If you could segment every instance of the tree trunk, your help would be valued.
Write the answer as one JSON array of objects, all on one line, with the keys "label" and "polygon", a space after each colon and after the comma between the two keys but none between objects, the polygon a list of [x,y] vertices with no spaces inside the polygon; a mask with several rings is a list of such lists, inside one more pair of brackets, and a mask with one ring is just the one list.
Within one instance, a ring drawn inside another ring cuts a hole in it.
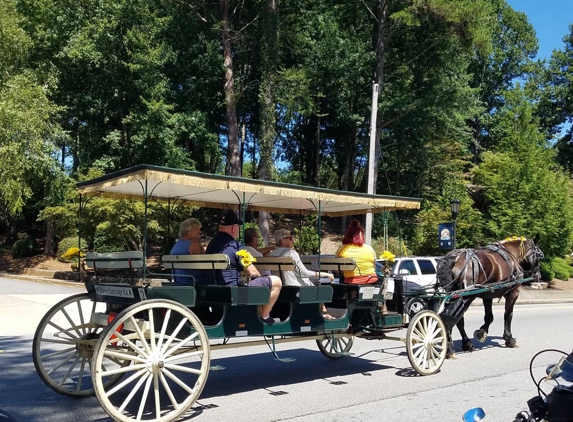
[{"label": "tree trunk", "polygon": [[240,176],[240,164],[238,130],[238,125],[236,107],[236,101],[234,81],[234,74],[231,37],[228,0],[219,0],[221,15],[222,44],[223,48],[225,73],[225,80],[224,87],[226,111],[227,123],[227,135],[228,147],[227,152],[226,175]]},{"label": "tree trunk", "polygon": [[56,252],[55,250],[54,231],[54,226],[52,221],[48,219],[46,221],[46,239],[44,251],[44,254],[48,256],[55,256]]},{"label": "tree trunk", "polygon": [[[277,6],[275,0],[267,0],[265,8],[263,12],[264,19],[263,24],[263,32],[261,40],[261,59],[262,69],[261,82],[259,92],[259,102],[261,109],[260,163],[260,179],[265,180],[270,180],[272,176],[274,168],[273,157],[273,147],[276,134],[275,126],[276,124],[276,118],[274,94],[274,89],[276,81],[278,54],[278,35]],[[266,212],[259,212],[259,228],[265,245],[268,246],[270,234],[270,213]]]}]

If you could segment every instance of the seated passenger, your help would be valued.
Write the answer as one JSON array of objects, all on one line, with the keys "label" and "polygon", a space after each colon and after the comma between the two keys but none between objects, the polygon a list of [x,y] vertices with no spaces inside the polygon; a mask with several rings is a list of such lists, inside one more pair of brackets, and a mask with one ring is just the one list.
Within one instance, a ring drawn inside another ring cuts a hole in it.
[{"label": "seated passenger", "polygon": [[[169,253],[172,255],[203,254],[206,252],[200,242],[201,230],[202,225],[198,219],[190,218],[184,221],[180,224],[179,237]],[[186,285],[194,285],[194,277],[200,274],[196,270],[182,269],[174,269],[175,283]]]},{"label": "seated passenger", "polygon": [[269,255],[279,257],[291,257],[295,265],[295,271],[283,271],[284,285],[291,286],[295,286],[314,285],[310,278],[317,280],[322,277],[327,278],[331,281],[335,278],[332,273],[308,270],[302,262],[299,254],[294,248],[293,238],[289,230],[283,229],[275,231],[275,240],[278,248],[272,251]]},{"label": "seated passenger", "polygon": [[355,284],[371,284],[378,281],[378,277],[376,273],[375,266],[376,253],[371,246],[364,244],[364,230],[359,221],[354,218],[348,228],[342,241],[342,246],[336,251],[336,257],[347,258],[354,258],[356,265],[353,271],[343,271],[344,283]]},{"label": "seated passenger", "polygon": [[[283,271],[282,274],[284,280],[284,284],[288,286],[311,286],[315,284],[311,281],[311,277],[318,282],[321,277],[327,278],[332,282],[335,276],[331,273],[308,270],[301,260],[299,254],[294,248],[293,238],[289,230],[283,229],[275,231],[275,240],[277,244],[278,248],[270,252],[271,256],[284,257],[291,257],[295,265],[295,271]],[[320,304],[320,310],[324,319],[334,319],[328,313],[324,304]]]},{"label": "seated passenger", "polygon": [[[257,230],[253,228],[247,228],[244,232],[244,244],[243,249],[249,252],[255,258],[269,255],[270,252],[277,248],[274,246],[266,247],[262,248],[258,248],[259,242],[259,238]],[[271,275],[271,271],[266,270],[261,272],[261,274],[266,276]]]},{"label": "seated passenger", "polygon": [[239,226],[243,224],[233,212],[229,210],[222,218],[219,227],[219,231],[211,241],[206,249],[206,253],[210,254],[223,253],[229,257],[230,265],[228,269],[216,271],[216,283],[231,286],[235,286],[239,284],[240,271],[246,271],[251,277],[248,286],[264,286],[270,288],[270,298],[269,303],[262,306],[261,318],[264,323],[270,325],[281,320],[270,318],[270,311],[278,298],[282,284],[280,278],[276,276],[262,276],[253,264],[243,269],[239,256],[236,254],[242,247],[241,243],[236,240],[239,234]]}]

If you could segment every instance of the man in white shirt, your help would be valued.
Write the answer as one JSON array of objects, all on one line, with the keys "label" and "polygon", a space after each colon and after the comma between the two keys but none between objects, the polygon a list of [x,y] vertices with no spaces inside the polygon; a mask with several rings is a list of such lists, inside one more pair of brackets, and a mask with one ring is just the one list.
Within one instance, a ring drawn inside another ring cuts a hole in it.
[{"label": "man in white shirt", "polygon": [[[262,248],[257,248],[259,244],[259,240],[258,233],[254,228],[247,228],[244,232],[244,245],[242,249],[246,250],[255,258],[264,256],[269,255],[270,252],[277,247],[273,246]],[[261,275],[271,275],[271,271],[261,271]]]}]

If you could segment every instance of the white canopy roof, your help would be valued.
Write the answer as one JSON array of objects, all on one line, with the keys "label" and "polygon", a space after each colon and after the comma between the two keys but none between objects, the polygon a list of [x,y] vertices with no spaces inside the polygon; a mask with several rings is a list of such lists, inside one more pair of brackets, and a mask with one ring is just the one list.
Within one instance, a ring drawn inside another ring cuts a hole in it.
[{"label": "white canopy roof", "polygon": [[205,207],[237,209],[240,204],[247,204],[249,210],[276,212],[287,214],[297,214],[320,211],[325,215],[332,216],[351,215],[396,210],[419,209],[421,200],[416,198],[376,195],[317,188],[243,178],[210,174],[148,165],[140,165],[77,184],[81,194],[100,192],[112,196],[186,200]]}]

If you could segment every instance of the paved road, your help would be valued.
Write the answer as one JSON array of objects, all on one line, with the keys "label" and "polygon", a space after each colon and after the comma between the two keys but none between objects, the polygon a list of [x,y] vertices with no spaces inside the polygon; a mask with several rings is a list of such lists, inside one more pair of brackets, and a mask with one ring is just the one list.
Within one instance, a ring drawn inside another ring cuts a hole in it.
[{"label": "paved road", "polygon": [[[458,359],[446,362],[440,373],[427,377],[419,377],[411,370],[403,345],[397,342],[357,340],[353,349],[354,356],[335,361],[326,360],[311,341],[280,345],[282,355],[297,359],[291,363],[282,363],[274,360],[264,346],[213,352],[213,364],[228,368],[222,371],[211,371],[207,385],[196,407],[186,416],[186,420],[207,421],[265,421],[288,420],[305,422],[316,421],[459,421],[464,409],[479,405],[485,407],[490,421],[510,421],[536,391],[528,372],[530,358],[539,350],[549,347],[569,351],[573,348],[573,304],[553,304],[549,305],[523,305],[516,308],[513,331],[520,344],[519,350],[501,347],[502,307],[495,307],[496,320],[492,328],[492,337],[475,352],[458,354]],[[109,421],[95,398],[73,399],[58,395],[44,385],[35,372],[31,356],[31,344],[35,327],[51,306],[68,295],[84,291],[80,288],[0,278],[0,412],[7,412],[19,422]],[[469,312],[466,325],[469,330],[480,325],[482,316],[480,307],[474,307]],[[535,364],[535,373],[540,374],[546,365],[556,360],[554,355],[541,357]]]}]

